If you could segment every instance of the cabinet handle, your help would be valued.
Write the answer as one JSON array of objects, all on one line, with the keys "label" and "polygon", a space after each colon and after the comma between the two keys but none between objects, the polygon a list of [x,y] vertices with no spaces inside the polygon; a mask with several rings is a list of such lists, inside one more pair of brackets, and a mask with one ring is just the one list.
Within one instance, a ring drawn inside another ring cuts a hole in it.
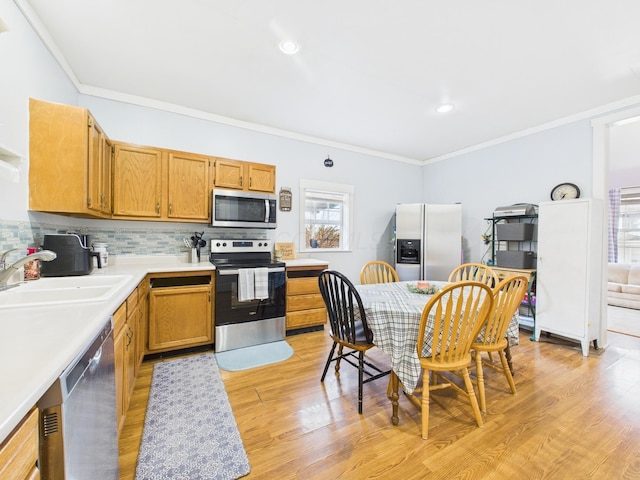
[{"label": "cabinet handle", "polygon": [[158,213],[159,215],[160,211],[160,202],[157,202],[156,205],[156,213]]},{"label": "cabinet handle", "polygon": [[243,176],[240,176],[240,186],[243,186]]},{"label": "cabinet handle", "polygon": [[172,205],[170,202],[169,207],[169,215],[173,214],[172,213]]},{"label": "cabinet handle", "polygon": [[252,177],[250,177],[250,181],[249,185],[250,189],[252,186]]}]

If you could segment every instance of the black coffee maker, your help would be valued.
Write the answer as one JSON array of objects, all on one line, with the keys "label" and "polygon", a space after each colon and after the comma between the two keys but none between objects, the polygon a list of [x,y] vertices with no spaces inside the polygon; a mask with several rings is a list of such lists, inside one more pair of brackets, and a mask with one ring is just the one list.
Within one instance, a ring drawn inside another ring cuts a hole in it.
[{"label": "black coffee maker", "polygon": [[91,246],[89,235],[82,235],[72,232],[59,234],[46,234],[44,237],[42,248],[46,250],[50,250],[58,254],[55,260],[41,263],[41,276],[46,277],[75,276],[90,274],[93,268],[93,256],[97,257],[98,261],[98,267],[101,267],[99,253],[91,251]]}]

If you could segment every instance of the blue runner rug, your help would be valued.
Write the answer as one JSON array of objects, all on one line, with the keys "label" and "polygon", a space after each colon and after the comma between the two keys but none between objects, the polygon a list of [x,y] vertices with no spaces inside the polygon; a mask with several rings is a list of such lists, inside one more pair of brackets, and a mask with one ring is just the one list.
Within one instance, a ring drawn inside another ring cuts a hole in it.
[{"label": "blue runner rug", "polygon": [[154,367],[150,394],[136,472],[136,480],[195,480],[230,480],[239,478],[249,473],[250,469],[248,460],[213,352],[199,355],[157,363]]},{"label": "blue runner rug", "polygon": [[217,362],[220,369],[228,371],[238,371],[266,365],[286,360],[292,356],[294,352],[292,348],[285,340],[273,342],[216,353]]}]

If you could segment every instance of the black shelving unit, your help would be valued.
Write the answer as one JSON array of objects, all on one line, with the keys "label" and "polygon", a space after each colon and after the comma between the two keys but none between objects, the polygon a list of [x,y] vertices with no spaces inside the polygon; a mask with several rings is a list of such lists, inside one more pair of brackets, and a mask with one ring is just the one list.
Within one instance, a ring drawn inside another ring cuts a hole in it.
[{"label": "black shelving unit", "polygon": [[[512,264],[499,265],[497,258],[497,251],[523,251],[522,247],[526,245],[535,258],[536,250],[534,246],[537,234],[537,214],[533,215],[495,216],[484,219],[491,224],[491,257],[490,264],[496,266],[502,266],[510,268],[531,268],[535,269],[535,262],[530,266],[519,266]],[[517,226],[522,228],[522,236],[518,237],[519,230],[515,229],[508,236],[503,239],[498,239],[498,230],[501,225]],[[527,238],[525,226],[531,225],[531,235]],[[507,242],[507,249],[500,250],[500,245]],[[510,248],[513,244],[517,244],[517,249]],[[523,238],[525,239],[519,240],[515,238]]]},{"label": "black shelving unit", "polygon": [[495,216],[484,219],[491,224],[491,231],[490,246],[491,252],[489,264],[496,269],[496,273],[500,274],[501,269],[515,273],[522,273],[529,278],[527,294],[521,306],[524,310],[523,314],[532,319],[533,324],[528,327],[535,329],[536,258],[537,252],[536,240],[537,234],[537,214],[528,215]]}]

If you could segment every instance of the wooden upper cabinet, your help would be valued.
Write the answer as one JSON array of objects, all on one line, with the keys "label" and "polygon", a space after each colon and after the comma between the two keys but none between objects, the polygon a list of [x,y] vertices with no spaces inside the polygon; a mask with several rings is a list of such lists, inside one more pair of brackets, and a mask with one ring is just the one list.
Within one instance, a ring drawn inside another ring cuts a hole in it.
[{"label": "wooden upper cabinet", "polygon": [[215,171],[214,175],[215,183],[214,182],[215,187],[235,189],[242,190],[244,185],[245,162],[233,160],[217,158],[215,161]]},{"label": "wooden upper cabinet", "polygon": [[171,219],[198,220],[206,221],[210,218],[209,211],[210,200],[212,187],[210,169],[211,162],[208,157],[180,152],[168,152],[168,207],[167,216]]},{"label": "wooden upper cabinet", "polygon": [[89,149],[88,172],[88,194],[87,207],[91,210],[107,215],[111,215],[112,211],[112,180],[111,176],[112,154],[112,146],[110,141],[92,116],[89,116]]},{"label": "wooden upper cabinet", "polygon": [[211,216],[211,192],[214,187],[250,191],[275,193],[275,166],[213,157],[110,140],[89,111],[85,108],[30,99],[29,210],[87,217],[202,223],[209,223]]},{"label": "wooden upper cabinet", "polygon": [[215,159],[214,187],[243,190],[248,191],[257,191],[275,193],[275,166],[271,165],[246,162],[220,158]]},{"label": "wooden upper cabinet", "polygon": [[107,146],[110,141],[86,108],[53,103],[30,98],[29,107],[30,116],[29,179],[29,209],[38,211],[85,216],[109,217],[110,190],[105,190],[106,180],[103,173],[110,167],[111,157]]},{"label": "wooden upper cabinet", "polygon": [[275,193],[275,166],[263,164],[249,163],[248,168],[249,185],[248,185],[247,189],[253,191],[260,191],[264,192]]},{"label": "wooden upper cabinet", "polygon": [[148,147],[142,147],[116,142],[115,147],[113,165],[113,216],[138,217],[150,219],[160,219],[162,204],[162,150]]}]

